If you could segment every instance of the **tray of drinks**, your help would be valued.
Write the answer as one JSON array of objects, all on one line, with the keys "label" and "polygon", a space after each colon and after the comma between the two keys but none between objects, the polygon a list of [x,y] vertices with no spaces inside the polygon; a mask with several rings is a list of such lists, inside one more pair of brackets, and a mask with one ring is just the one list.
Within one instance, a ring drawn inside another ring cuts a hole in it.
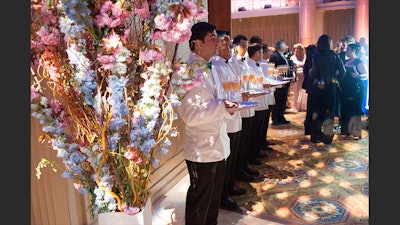
[{"label": "tray of drinks", "polygon": [[260,104],[256,102],[246,101],[239,101],[238,103],[231,107],[226,107],[231,111],[237,111],[241,110],[255,107],[259,105]]},{"label": "tray of drinks", "polygon": [[263,84],[268,84],[272,86],[276,86],[286,84],[290,82],[289,80],[271,80]]}]

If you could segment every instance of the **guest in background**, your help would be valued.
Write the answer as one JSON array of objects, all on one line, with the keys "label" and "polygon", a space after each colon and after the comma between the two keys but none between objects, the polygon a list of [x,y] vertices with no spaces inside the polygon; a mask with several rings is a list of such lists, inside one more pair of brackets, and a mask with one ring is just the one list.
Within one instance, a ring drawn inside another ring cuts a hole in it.
[{"label": "guest in background", "polygon": [[339,54],[342,50],[342,43],[343,42],[339,41],[337,42],[336,42],[334,47],[333,50],[335,53]]},{"label": "guest in background", "polygon": [[306,54],[304,46],[300,43],[298,43],[293,46],[294,52],[290,59],[292,60],[295,66],[294,74],[295,72],[296,81],[294,84],[294,91],[293,89],[294,98],[292,111],[295,112],[302,111],[306,111],[307,107],[307,95],[306,91],[302,88],[302,84],[304,79],[303,68],[306,58]]},{"label": "guest in background", "polygon": [[342,59],[343,63],[345,62],[347,58],[346,53],[347,45],[352,43],[356,43],[356,42],[353,36],[349,35],[346,36],[341,39],[341,49],[339,53],[340,58]]},{"label": "guest in background", "polygon": [[306,59],[303,68],[304,79],[302,83],[302,88],[306,91],[307,95],[307,105],[306,114],[304,122],[304,129],[305,135],[310,135],[311,133],[312,111],[312,106],[313,98],[312,91],[313,83],[313,79],[309,73],[312,67],[312,57],[315,52],[316,52],[317,47],[315,44],[311,44],[306,47]]},{"label": "guest in background", "polygon": [[[364,115],[368,116],[369,112],[369,77],[370,76],[361,78],[362,82],[364,85],[364,90],[363,94],[362,103],[361,109]],[[360,45],[360,55],[357,57],[361,60],[362,60],[364,64],[368,71],[369,65],[369,46],[366,42],[366,39],[363,37],[362,36],[359,40],[358,44]]]},{"label": "guest in background", "polygon": [[187,91],[180,104],[176,109],[185,126],[185,140],[183,154],[187,167],[190,179],[190,185],[187,191],[185,211],[185,224],[198,225],[217,224],[218,215],[220,204],[221,194],[224,184],[226,160],[230,154],[230,144],[227,129],[226,120],[233,116],[227,111],[226,107],[231,105],[229,102],[218,98],[218,90],[222,85],[214,79],[211,70],[208,66],[209,61],[216,53],[218,42],[215,25],[205,22],[200,22],[193,25],[191,29],[191,36],[189,41],[189,45],[191,52],[187,61],[188,65],[196,64],[196,68],[189,71],[196,74],[202,74],[202,78],[200,84]]},{"label": "guest in background", "polygon": [[367,67],[366,69],[365,65],[362,60],[359,59],[358,56],[360,50],[360,46],[356,43],[352,43],[348,45],[347,44],[346,55],[348,58],[345,63],[346,72],[344,76],[340,81],[340,85],[341,91],[340,95],[341,111],[341,135],[350,137],[354,140],[357,140],[361,138],[361,116],[362,112],[361,110],[363,91],[364,87],[361,78],[368,76]]},{"label": "guest in background", "polygon": [[[344,36],[341,40],[341,48],[339,53],[338,53],[343,63],[344,64],[347,59],[346,53],[347,45],[351,43],[355,43],[356,42],[354,37],[350,35],[346,35],[348,36]],[[335,116],[337,116],[339,121],[339,124],[335,126],[335,130],[339,131],[341,128],[341,114],[340,116],[341,106],[339,96],[338,94],[337,104],[336,102]],[[340,92],[340,90],[339,89],[336,91]],[[339,88],[339,86],[337,87]]]},{"label": "guest in background", "polygon": [[[291,123],[284,116],[284,115],[286,108],[286,103],[287,103],[290,84],[290,82],[286,84],[285,84],[280,88],[276,89],[274,94],[275,98],[275,105],[272,109],[271,116],[273,125],[287,124]],[[290,66],[289,62],[284,55],[284,54],[288,48],[284,40],[277,40],[275,44],[275,48],[277,50],[271,55],[270,59],[270,63],[274,63],[276,68],[277,67],[281,65],[284,65],[290,68]],[[291,71],[288,72],[291,73]]]},{"label": "guest in background", "polygon": [[310,75],[314,78],[312,91],[313,95],[312,117],[311,132],[311,142],[316,143],[322,142],[329,145],[332,142],[334,134],[334,112],[338,97],[337,88],[338,82],[338,78],[341,78],[345,74],[345,69],[342,61],[337,54],[332,51],[332,39],[326,34],[324,34],[319,37],[317,45],[317,51],[312,58],[312,67]]}]

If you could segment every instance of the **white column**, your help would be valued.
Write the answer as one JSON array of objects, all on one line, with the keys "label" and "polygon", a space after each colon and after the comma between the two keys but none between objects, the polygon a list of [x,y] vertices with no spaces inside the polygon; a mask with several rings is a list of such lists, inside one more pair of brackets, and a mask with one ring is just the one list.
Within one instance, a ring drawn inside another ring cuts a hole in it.
[{"label": "white column", "polygon": [[364,37],[365,38],[367,43],[369,43],[369,0],[357,0],[356,2],[355,17],[355,38],[357,42],[362,37]]},{"label": "white column", "polygon": [[316,1],[314,0],[299,0],[299,39],[301,43],[305,46],[315,43],[315,27],[316,5]]}]

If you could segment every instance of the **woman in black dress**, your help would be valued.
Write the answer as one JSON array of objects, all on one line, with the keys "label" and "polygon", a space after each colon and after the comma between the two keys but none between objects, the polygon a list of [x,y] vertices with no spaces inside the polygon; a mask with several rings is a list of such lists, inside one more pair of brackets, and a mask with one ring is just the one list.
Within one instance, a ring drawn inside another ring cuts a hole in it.
[{"label": "woman in black dress", "polygon": [[352,139],[357,140],[361,138],[361,116],[363,113],[361,109],[362,102],[364,90],[364,85],[361,78],[366,77],[368,74],[366,67],[363,61],[358,57],[360,50],[360,46],[356,43],[352,43],[347,46],[346,51],[346,55],[348,58],[345,63],[346,72],[344,76],[340,81],[340,101],[341,107],[340,111],[341,117],[341,136],[350,136]]},{"label": "woman in black dress", "polygon": [[312,112],[311,135],[311,141],[315,143],[324,142],[322,143],[329,144],[332,142],[334,134],[334,110],[336,105],[338,78],[344,77],[345,69],[342,61],[339,57],[332,49],[332,39],[326,34],[324,34],[319,37],[317,45],[317,51],[312,58],[312,67],[310,74],[313,79],[313,84],[312,91],[313,95]]}]

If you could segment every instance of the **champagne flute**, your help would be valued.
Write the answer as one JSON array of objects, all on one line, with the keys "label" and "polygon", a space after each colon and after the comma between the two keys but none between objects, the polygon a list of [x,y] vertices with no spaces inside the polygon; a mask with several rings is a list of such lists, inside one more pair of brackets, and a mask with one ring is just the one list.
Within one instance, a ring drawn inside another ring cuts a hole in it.
[{"label": "champagne flute", "polygon": [[232,101],[240,101],[240,96],[241,84],[241,80],[237,78],[239,77],[234,77],[232,81]]},{"label": "champagne flute", "polygon": [[242,74],[241,77],[242,84],[242,88],[244,92],[248,92],[249,90],[249,74]]},{"label": "champagne flute", "polygon": [[231,100],[231,98],[230,93],[233,88],[232,81],[230,77],[228,76],[226,76],[222,78],[222,86],[224,90],[224,95],[226,99]]},{"label": "champagne flute", "polygon": [[250,73],[248,79],[249,77],[249,86],[250,90],[255,90],[257,86],[255,85],[257,85],[257,81],[256,74],[254,73]]}]

